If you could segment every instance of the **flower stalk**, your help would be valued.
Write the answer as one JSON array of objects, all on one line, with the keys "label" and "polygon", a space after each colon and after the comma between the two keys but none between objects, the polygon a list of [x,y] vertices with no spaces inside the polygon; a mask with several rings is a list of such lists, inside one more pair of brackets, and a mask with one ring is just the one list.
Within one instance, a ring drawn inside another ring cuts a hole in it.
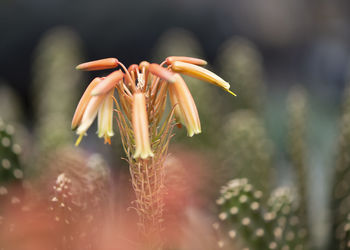
[{"label": "flower stalk", "polygon": [[[88,71],[122,67],[103,78],[96,78],[90,84],[83,95],[79,103],[72,122],[72,129],[76,129],[79,136],[77,143],[78,144],[98,114],[98,136],[103,137],[106,143],[110,143],[110,138],[114,135],[112,113],[116,114],[116,122],[119,129],[124,150],[126,154],[130,172],[132,185],[137,199],[131,204],[137,212],[139,219],[139,228],[149,249],[162,249],[162,241],[161,234],[162,230],[164,183],[165,179],[164,162],[167,155],[168,147],[172,134],[172,129],[175,124],[174,114],[177,121],[185,126],[189,137],[202,132],[197,109],[192,96],[185,82],[179,73],[194,76],[218,86],[230,92],[228,83],[212,72],[200,67],[207,62],[196,58],[171,56],[160,64],[150,63],[143,61],[139,65],[133,64],[127,68],[115,58],[108,58],[85,63],[78,65],[77,69]],[[172,107],[168,114],[164,114],[168,94],[169,94]]]}]

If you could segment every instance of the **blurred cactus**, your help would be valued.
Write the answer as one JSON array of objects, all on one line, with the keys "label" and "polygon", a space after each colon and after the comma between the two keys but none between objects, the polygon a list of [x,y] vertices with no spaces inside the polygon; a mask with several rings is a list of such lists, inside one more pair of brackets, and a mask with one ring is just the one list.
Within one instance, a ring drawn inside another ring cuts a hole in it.
[{"label": "blurred cactus", "polygon": [[67,28],[55,28],[44,35],[36,50],[33,69],[33,96],[35,101],[34,106],[38,123],[36,131],[39,149],[43,150],[55,148],[60,145],[70,144],[74,142],[70,128],[70,123],[76,102],[78,101],[79,88],[81,80],[81,73],[74,69],[75,65],[81,62],[81,45],[76,33]]},{"label": "blurred cactus", "polygon": [[289,160],[295,172],[298,191],[300,199],[300,210],[299,208],[300,215],[306,225],[308,220],[307,211],[308,194],[307,183],[308,183],[307,176],[306,160],[307,148],[306,141],[307,133],[306,129],[307,123],[307,111],[308,107],[307,100],[306,90],[300,86],[292,88],[289,94],[287,100],[288,126],[287,152]]},{"label": "blurred cactus", "polygon": [[238,97],[229,99],[231,102],[226,107],[231,111],[241,109],[247,109],[255,111],[261,111],[264,100],[264,95],[265,87],[263,81],[263,72],[262,59],[260,54],[254,45],[249,41],[245,39],[237,37],[234,37],[227,41],[222,47],[217,58],[217,65],[220,70],[220,75],[231,84],[234,90],[238,95]]},{"label": "blurred cactus", "polygon": [[23,114],[21,108],[20,100],[19,98],[13,89],[0,80],[0,115],[5,121],[13,123],[17,123],[22,120],[23,116]]},{"label": "blurred cactus", "polygon": [[266,194],[270,192],[272,183],[270,181],[273,176],[272,159],[272,152],[273,154],[272,144],[268,138],[262,122],[253,112],[245,110],[240,111],[236,111],[229,116],[224,128],[222,142],[219,149],[222,155],[222,161],[225,167],[225,173],[223,173],[226,178],[247,178],[252,181],[254,186]]},{"label": "blurred cactus", "polygon": [[267,208],[262,204],[261,199],[263,195],[261,191],[256,189],[249,183],[247,179],[235,179],[231,181],[221,189],[221,194],[217,202],[221,211],[218,216],[220,222],[214,223],[214,229],[218,231],[221,238],[218,243],[219,248],[230,249],[234,246],[238,249],[252,249],[256,250],[277,249],[306,249],[304,241],[306,232],[299,224],[299,219],[296,214],[296,206],[294,197],[290,189],[286,188],[279,188],[275,190],[269,200]]},{"label": "blurred cactus", "polygon": [[[220,94],[215,87],[194,78],[186,76],[183,76],[196,102],[202,126],[202,134],[198,135],[191,140],[183,139],[187,137],[185,128],[181,134],[176,131],[176,140],[182,141],[181,143],[194,144],[198,147],[212,148],[218,138],[210,135],[213,135],[217,129],[220,119],[218,101]],[[181,56],[181,55],[199,58],[203,58],[203,52],[201,46],[193,34],[188,31],[181,29],[171,29],[162,35],[155,47],[153,55],[153,60],[160,63],[165,57],[174,55]]]},{"label": "blurred cactus", "polygon": [[339,134],[336,164],[335,175],[333,182],[333,186],[332,195],[331,199],[333,232],[334,234],[332,238],[331,245],[332,248],[340,249],[340,245],[343,244],[344,237],[343,236],[344,224],[347,219],[348,213],[350,213],[350,87],[348,87],[345,98],[344,103],[343,112],[340,123],[340,134]]},{"label": "blurred cactus", "polygon": [[39,191],[41,199],[49,203],[49,211],[52,216],[52,220],[55,221],[54,232],[62,236],[61,245],[59,249],[96,249],[95,244],[97,240],[95,236],[101,229],[98,225],[104,223],[105,215],[108,210],[108,199],[110,188],[110,177],[109,170],[104,161],[100,156],[96,154],[89,156],[81,150],[70,148],[65,148],[51,153],[42,163],[46,165],[47,169],[38,184],[38,188],[46,187],[43,191]]},{"label": "blurred cactus", "polygon": [[342,226],[343,227],[339,227],[338,230],[337,234],[339,237],[339,250],[349,250],[350,248],[350,212],[347,216],[347,217]]},{"label": "blurred cactus", "polygon": [[13,126],[5,123],[0,117],[0,225],[2,224],[3,216],[3,207],[11,205],[11,209],[19,209],[22,207],[22,203],[21,198],[23,190],[23,174],[24,176],[23,168],[21,164],[19,159],[19,155],[21,152],[21,147],[14,142],[13,138],[15,130]]},{"label": "blurred cactus", "polygon": [[300,204],[299,199],[296,194],[292,189],[285,187],[279,187],[273,191],[270,198],[268,202],[268,208],[269,212],[275,215],[275,228],[273,232],[274,233],[275,241],[277,244],[277,249],[308,249],[307,242],[307,231],[305,227],[304,228],[303,218],[299,216]]}]

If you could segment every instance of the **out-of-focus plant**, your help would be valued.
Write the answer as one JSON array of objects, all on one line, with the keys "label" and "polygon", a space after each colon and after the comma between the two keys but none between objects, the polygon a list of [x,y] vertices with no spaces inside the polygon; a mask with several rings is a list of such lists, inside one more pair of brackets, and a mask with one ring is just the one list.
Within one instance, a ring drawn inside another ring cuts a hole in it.
[{"label": "out-of-focus plant", "polygon": [[[139,217],[139,227],[148,248],[161,249],[163,244],[160,234],[162,230],[163,208],[164,166],[163,166],[172,132],[174,115],[178,126],[186,126],[188,137],[201,133],[201,127],[196,105],[186,84],[180,74],[184,74],[207,81],[234,95],[229,89],[230,85],[220,77],[202,67],[207,62],[196,58],[180,56],[169,56],[160,65],[143,61],[139,65],[133,64],[128,69],[114,57],[81,64],[76,67],[81,70],[96,70],[116,68],[120,66],[123,70],[117,70],[105,77],[97,77],[88,86],[79,103],[72,121],[72,128],[76,130],[79,137],[76,144],[77,146],[94,120],[98,115],[98,136],[104,138],[105,143],[110,143],[110,138],[114,135],[113,126],[114,103],[116,107],[117,122],[130,170],[132,185],[136,195],[136,199],[133,205]],[[168,91],[172,109],[166,115],[164,114]],[[119,95],[114,96],[115,89]]]},{"label": "out-of-focus plant", "polygon": [[15,123],[19,123],[17,122],[23,121],[23,114],[21,109],[21,105],[19,97],[12,88],[7,85],[6,84],[6,83],[0,80],[0,114],[2,118],[3,119],[8,122]]},{"label": "out-of-focus plant", "polygon": [[307,123],[308,107],[306,90],[300,86],[295,86],[290,92],[287,99],[288,126],[287,141],[287,148],[288,158],[292,166],[295,173],[298,192],[300,200],[299,213],[305,226],[307,226],[308,220],[308,193],[307,182],[308,184],[307,175],[307,165],[306,161],[307,151],[306,138],[307,140]]},{"label": "out-of-focus plant", "polygon": [[348,231],[347,227],[348,221],[347,217],[350,212],[350,87],[348,86],[345,93],[343,108],[343,112],[340,121],[340,129],[337,149],[335,174],[333,182],[333,187],[331,200],[332,228],[332,239],[330,243],[330,248],[341,249],[348,249],[349,247],[347,241]]},{"label": "out-of-focus plant", "polygon": [[220,150],[222,157],[222,164],[225,166],[223,175],[227,178],[248,178],[257,189],[263,191],[263,194],[268,194],[271,190],[273,183],[269,180],[273,180],[274,171],[272,165],[272,159],[273,149],[272,144],[267,135],[261,119],[254,113],[248,110],[241,110],[230,114],[224,127],[223,134],[225,135],[220,146]]},{"label": "out-of-focus plant", "polygon": [[[23,182],[24,170],[19,158],[19,154],[21,153],[21,147],[17,144],[15,142],[13,138],[14,136],[15,130],[13,126],[9,124],[6,124],[0,117],[0,226],[6,222],[6,217],[4,214],[4,206],[14,211],[21,211],[23,204],[22,198],[23,194]],[[12,230],[9,227],[8,230]]]},{"label": "out-of-focus plant", "polygon": [[101,226],[106,218],[105,214],[110,212],[108,209],[109,204],[110,178],[109,170],[103,159],[98,155],[89,155],[79,149],[66,147],[50,153],[41,164],[46,165],[47,169],[37,184],[38,188],[46,187],[42,190],[37,190],[43,203],[48,203],[48,212],[54,225],[53,231],[61,237],[58,248],[61,249],[97,249],[98,245],[98,240],[95,236],[100,232]]},{"label": "out-of-focus plant", "polygon": [[44,35],[36,49],[33,66],[33,87],[32,92],[34,103],[34,108],[36,119],[36,125],[35,132],[37,140],[36,142],[40,151],[51,150],[72,143],[71,133],[69,129],[69,123],[71,115],[74,111],[75,104],[78,98],[81,79],[81,72],[74,71],[73,66],[77,64],[82,60],[81,43],[76,33],[69,28],[59,27],[51,30]]},{"label": "out-of-focus plant", "polygon": [[232,100],[227,100],[226,107],[231,113],[233,110],[246,109],[256,111],[259,115],[263,108],[265,96],[265,86],[263,80],[263,69],[261,56],[255,45],[248,40],[238,37],[233,37],[224,43],[216,59],[220,74],[229,82],[233,84],[237,89],[237,93],[239,93],[239,98]]},{"label": "out-of-focus plant", "polygon": [[220,239],[218,242],[218,248],[231,249],[233,246],[239,249],[297,249],[306,249],[305,241],[306,231],[301,225],[297,212],[297,204],[293,193],[291,189],[282,187],[275,190],[271,195],[266,206],[261,200],[263,193],[250,184],[246,178],[241,179],[235,179],[228,182],[227,185],[223,186],[220,192],[221,194],[217,201],[220,211],[218,215],[219,221],[213,224],[214,229],[216,230]]}]

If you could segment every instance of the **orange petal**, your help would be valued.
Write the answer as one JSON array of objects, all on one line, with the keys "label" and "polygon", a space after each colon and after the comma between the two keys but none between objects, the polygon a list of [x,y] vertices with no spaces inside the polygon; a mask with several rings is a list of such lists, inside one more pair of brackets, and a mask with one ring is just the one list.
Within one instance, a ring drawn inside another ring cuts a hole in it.
[{"label": "orange petal", "polygon": [[174,74],[168,70],[157,64],[151,63],[148,68],[149,72],[150,72],[155,75],[161,78],[162,79],[172,83],[175,82]]},{"label": "orange petal", "polygon": [[81,98],[76,109],[73,117],[71,126],[74,131],[80,123],[83,115],[88,104],[88,103],[92,96],[91,95],[92,90],[102,81],[101,78],[95,78],[88,86]]},{"label": "orange petal", "polygon": [[207,62],[205,60],[191,57],[181,56],[169,56],[171,57],[167,57],[166,60],[167,65],[170,65],[177,61],[185,62],[197,65],[201,65],[202,66],[207,65]]},{"label": "orange petal", "polygon": [[81,70],[88,71],[101,70],[114,68],[118,66],[118,60],[115,58],[104,58],[106,59],[102,59],[88,62],[80,64],[76,67],[76,69]]},{"label": "orange petal", "polygon": [[192,64],[184,62],[179,61],[175,61],[171,66],[171,69],[176,72],[182,73],[211,83],[217,86],[222,88],[228,92],[235,96],[235,94],[229,90],[230,86],[230,84],[214,73],[202,67]]},{"label": "orange petal", "polygon": [[96,95],[105,94],[111,90],[124,76],[124,73],[120,70],[118,70],[113,72],[106,77],[92,90],[91,95]]}]

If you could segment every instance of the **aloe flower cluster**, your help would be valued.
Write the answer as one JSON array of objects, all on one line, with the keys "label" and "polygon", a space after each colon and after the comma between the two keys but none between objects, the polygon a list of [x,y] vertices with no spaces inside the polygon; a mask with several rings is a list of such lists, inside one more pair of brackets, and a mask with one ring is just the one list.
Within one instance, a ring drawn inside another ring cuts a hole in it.
[{"label": "aloe flower cluster", "polygon": [[[160,64],[151,63],[144,61],[138,64],[131,65],[127,68],[115,58],[108,58],[89,62],[78,65],[76,69],[88,71],[121,68],[116,70],[104,77],[97,77],[89,85],[81,98],[74,115],[71,128],[76,131],[79,137],[75,145],[78,145],[95,118],[98,117],[98,136],[104,139],[105,143],[111,143],[110,138],[114,135],[113,128],[113,113],[116,112],[116,120],[120,133],[123,146],[126,153],[130,169],[132,185],[136,195],[135,208],[138,213],[142,230],[147,234],[153,230],[160,231],[163,207],[162,194],[164,177],[163,164],[167,151],[172,129],[174,124],[174,116],[178,127],[185,126],[189,137],[202,132],[197,109],[192,96],[181,74],[188,75],[211,83],[234,95],[229,89],[231,85],[212,72],[202,67],[208,63],[204,60],[190,57],[170,56]],[[168,94],[172,108],[165,114],[167,98]]]}]

